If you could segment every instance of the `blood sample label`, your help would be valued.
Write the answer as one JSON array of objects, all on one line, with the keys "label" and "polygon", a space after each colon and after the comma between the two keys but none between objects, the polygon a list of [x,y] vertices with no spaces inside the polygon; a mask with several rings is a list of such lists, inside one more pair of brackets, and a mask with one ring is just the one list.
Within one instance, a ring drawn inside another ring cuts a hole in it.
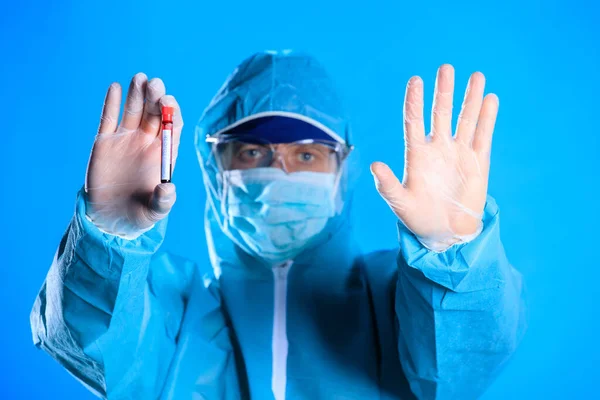
[{"label": "blood sample label", "polygon": [[172,152],[172,130],[162,130],[162,149],[161,172],[161,180],[166,180],[171,181]]}]

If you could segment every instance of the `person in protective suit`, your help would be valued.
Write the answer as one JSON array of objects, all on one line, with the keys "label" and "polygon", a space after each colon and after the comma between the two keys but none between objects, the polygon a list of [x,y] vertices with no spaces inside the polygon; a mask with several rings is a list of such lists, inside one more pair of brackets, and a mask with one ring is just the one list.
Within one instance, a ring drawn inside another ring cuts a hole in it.
[{"label": "person in protective suit", "polygon": [[352,148],[349,125],[331,80],[319,62],[304,53],[267,51],[249,57],[234,70],[204,112],[196,128],[195,141],[207,195],[205,224],[212,274],[190,260],[159,251],[167,228],[167,216],[175,201],[175,185],[160,182],[160,106],[174,106],[174,153],[175,159],[183,122],[177,100],[166,94],[163,82],[138,73],[131,81],[121,120],[118,124],[122,91],[118,84],[110,85],[88,167],[85,186],[77,197],[75,214],[60,244],[30,317],[34,341],[98,396],[111,399],[469,399],[480,397],[515,350],[525,327],[522,276],[509,264],[500,240],[498,206],[487,194],[491,144],[498,104],[495,94],[484,96],[484,75],[475,72],[470,79],[454,136],[451,125],[454,72],[450,65],[441,66],[437,75],[430,135],[426,135],[423,120],[423,81],[417,76],[408,81],[404,109],[405,165],[402,182],[384,163],[371,164],[377,189],[396,215],[399,241],[396,249],[364,254],[353,238],[349,217],[351,194],[347,164]]}]

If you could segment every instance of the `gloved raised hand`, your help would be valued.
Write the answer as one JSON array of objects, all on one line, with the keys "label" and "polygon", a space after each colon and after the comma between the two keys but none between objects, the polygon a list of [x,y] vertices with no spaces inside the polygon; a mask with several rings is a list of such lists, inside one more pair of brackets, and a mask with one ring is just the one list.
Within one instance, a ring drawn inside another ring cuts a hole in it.
[{"label": "gloved raised hand", "polygon": [[144,73],[139,73],[133,77],[129,88],[121,121],[118,125],[122,92],[120,85],[114,82],[109,88],[106,97],[99,128],[89,161],[86,179],[86,214],[100,229],[108,233],[131,239],[137,237],[167,215],[176,200],[175,186],[171,183],[160,184],[161,146],[160,133],[161,125],[161,106],[174,106],[173,125],[173,166],[177,157],[177,153],[183,122],[178,104],[173,96],[165,95],[165,87],[162,81],[156,78],[149,81]]},{"label": "gloved raised hand", "polygon": [[426,137],[423,116],[423,81],[417,76],[408,81],[404,105],[405,164],[403,182],[399,181],[388,166],[378,161],[371,165],[378,191],[405,226],[416,235],[423,245],[434,251],[442,251],[453,244],[467,241],[479,234],[482,228],[482,216],[487,193],[492,137],[499,103],[496,95],[490,94],[483,98],[485,79],[482,73],[476,72],[470,78],[458,122],[456,134],[452,136],[452,102],[454,86],[454,68],[450,65],[443,65],[438,69],[432,114],[432,133]]}]

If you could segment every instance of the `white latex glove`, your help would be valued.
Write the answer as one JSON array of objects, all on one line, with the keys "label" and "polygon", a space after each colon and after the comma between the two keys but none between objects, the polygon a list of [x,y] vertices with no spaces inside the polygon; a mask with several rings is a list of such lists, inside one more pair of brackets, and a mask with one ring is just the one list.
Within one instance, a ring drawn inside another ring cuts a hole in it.
[{"label": "white latex glove", "polygon": [[450,65],[443,65],[438,69],[432,114],[432,133],[426,137],[423,116],[423,83],[420,77],[413,77],[408,82],[404,105],[405,160],[403,182],[399,181],[388,166],[380,162],[372,163],[371,168],[378,191],[404,225],[419,239],[424,246],[434,251],[442,251],[454,244],[470,241],[481,232],[483,212],[487,193],[492,137],[499,103],[496,95],[490,94],[483,98],[485,79],[482,73],[476,72],[470,78],[458,122],[455,136],[452,135],[452,105],[454,86],[454,68]]},{"label": "white latex glove", "polygon": [[86,178],[86,214],[93,223],[104,232],[130,239],[135,238],[152,227],[156,222],[167,216],[176,199],[175,186],[171,183],[160,184],[161,146],[160,134],[161,128],[161,109],[162,105],[174,107],[173,124],[173,166],[177,157],[177,152],[183,123],[179,107],[174,97],[165,94],[165,87],[162,81],[156,78],[149,81],[144,73],[138,73],[132,80],[129,88],[121,122],[117,127],[120,110],[122,91],[119,83],[114,83],[108,88],[99,128],[89,161]]}]

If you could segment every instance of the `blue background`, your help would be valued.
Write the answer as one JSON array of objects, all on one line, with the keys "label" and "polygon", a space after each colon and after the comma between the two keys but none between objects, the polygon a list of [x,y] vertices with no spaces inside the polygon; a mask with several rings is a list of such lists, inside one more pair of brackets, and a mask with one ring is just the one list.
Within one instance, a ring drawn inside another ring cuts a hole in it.
[{"label": "blue background", "polygon": [[307,50],[322,60],[339,84],[355,126],[357,153],[353,155],[357,172],[357,226],[366,250],[396,246],[395,218],[375,191],[367,166],[374,160],[387,161],[400,175],[403,167],[402,104],[406,81],[414,74],[424,77],[427,103],[431,104],[435,71],[441,63],[452,63],[456,69],[457,88],[454,104],[459,104],[470,72],[481,69],[488,78],[487,90],[499,94],[500,112],[495,135],[489,192],[498,200],[502,213],[502,236],[510,260],[527,278],[530,311],[528,335],[508,368],[486,394],[485,399],[594,399],[599,376],[598,315],[598,217],[600,80],[598,6],[590,1],[448,2],[335,2],[309,0],[300,2],[157,2],[20,2],[5,3],[0,14],[2,94],[1,98],[3,179],[0,198],[1,222],[0,300],[2,309],[0,399],[92,399],[92,395],[47,355],[32,346],[28,315],[74,207],[75,194],[83,183],[87,161],[97,127],[106,87],[116,79],[126,88],[129,80],[138,70],[163,79],[182,106],[186,122],[175,179],[179,199],[171,217],[165,249],[198,260],[206,260],[202,218],[204,192],[193,146],[193,127],[206,104],[235,65],[252,52],[268,48],[291,48]]}]

